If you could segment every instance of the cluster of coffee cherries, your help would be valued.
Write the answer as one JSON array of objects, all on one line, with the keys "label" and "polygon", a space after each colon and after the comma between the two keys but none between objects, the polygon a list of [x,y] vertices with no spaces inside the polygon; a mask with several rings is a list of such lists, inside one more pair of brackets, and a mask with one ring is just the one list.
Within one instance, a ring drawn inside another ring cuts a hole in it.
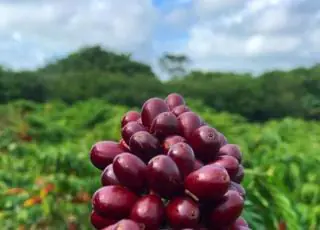
[{"label": "cluster of coffee cherries", "polygon": [[251,229],[241,215],[244,206],[245,190],[240,184],[244,176],[244,169],[242,165],[242,155],[237,145],[228,143],[226,137],[220,132],[206,123],[201,117],[187,106],[185,100],[180,94],[171,93],[165,99],[157,98],[149,98],[143,105],[141,111],[128,111],[121,119],[121,134],[122,138],[119,142],[111,141],[100,141],[94,144],[90,152],[90,158],[93,165],[102,171],[101,178],[102,187],[93,194],[92,203],[91,223],[96,229],[111,230],[161,230],[167,229],[180,230],[184,229],[205,230],[246,230]]}]

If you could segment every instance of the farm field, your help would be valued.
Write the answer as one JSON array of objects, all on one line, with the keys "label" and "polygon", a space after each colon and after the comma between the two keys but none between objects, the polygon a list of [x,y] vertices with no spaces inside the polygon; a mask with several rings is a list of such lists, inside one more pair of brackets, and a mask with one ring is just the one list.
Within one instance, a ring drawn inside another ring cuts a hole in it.
[{"label": "farm field", "polygon": [[[100,186],[100,172],[91,165],[89,158],[89,149],[98,140],[120,140],[120,120],[123,114],[131,108],[112,104],[100,99],[78,101],[71,106],[58,101],[50,101],[42,104],[24,100],[15,101],[0,106],[0,225],[5,229],[92,229],[89,222],[91,194]],[[244,216],[252,228],[261,230],[278,229],[285,225],[290,230],[300,229],[315,230],[320,226],[320,175],[319,171],[320,159],[320,122],[289,118],[284,118],[263,123],[249,123],[242,116],[217,112],[198,101],[188,100],[188,104],[203,117],[205,121],[225,134],[229,142],[239,144],[244,155],[245,177],[244,185],[247,193],[247,198]]]}]

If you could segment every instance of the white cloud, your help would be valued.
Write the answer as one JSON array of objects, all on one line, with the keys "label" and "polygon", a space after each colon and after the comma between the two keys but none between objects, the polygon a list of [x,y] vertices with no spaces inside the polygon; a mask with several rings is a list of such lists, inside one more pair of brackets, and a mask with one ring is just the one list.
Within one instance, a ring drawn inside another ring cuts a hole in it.
[{"label": "white cloud", "polygon": [[164,1],[158,3],[158,8],[149,0],[18,0],[14,1],[6,0],[0,0],[0,63],[16,67],[34,67],[43,64],[53,56],[65,54],[84,45],[100,44],[117,51],[133,52],[133,56],[148,63],[156,63],[157,56],[163,51],[184,52],[193,59],[194,66],[201,68],[234,70],[259,71],[266,69],[292,66],[319,61],[320,42],[320,4],[319,0],[186,0]]},{"label": "white cloud", "polygon": [[[309,39],[312,45],[313,51],[318,52],[320,52],[320,28],[318,28],[311,31]],[[320,59],[320,54],[318,54],[318,55]]]},{"label": "white cloud", "polygon": [[[59,51],[63,53],[76,49],[84,45],[90,45],[99,43],[116,50],[121,51],[135,51],[140,48],[151,42],[151,38],[157,13],[150,0],[94,0],[90,1],[84,0],[52,1],[46,0],[44,1],[32,1],[21,3],[17,2],[5,3],[0,3],[0,34],[9,36],[14,40],[20,42],[21,50],[26,49],[30,49],[30,43],[41,48],[47,57],[54,51]],[[12,63],[16,66],[20,63]],[[20,56],[24,52],[19,52]]]},{"label": "white cloud", "polygon": [[218,11],[225,10],[225,9],[230,8],[241,5],[242,4],[246,1],[244,0],[200,0],[193,0],[193,4],[195,9],[199,14],[199,15],[204,14],[211,14]]},{"label": "white cloud", "polygon": [[291,1],[289,0],[252,0],[247,2],[247,6],[248,10],[255,13],[255,12],[259,12],[265,10],[267,7],[280,5],[285,4]]},{"label": "white cloud", "polygon": [[203,59],[210,58],[215,55],[220,56],[231,56],[240,55],[244,51],[243,46],[239,40],[222,33],[216,33],[209,28],[198,26],[194,26],[190,31],[190,39],[186,48],[187,52],[191,57],[196,58]]},{"label": "white cloud", "polygon": [[[243,1],[197,1],[197,6],[194,10],[197,15],[206,15],[206,18],[195,22],[189,29],[189,39],[184,51],[194,59],[195,66],[213,69],[244,69],[251,68],[251,71],[260,71],[264,69],[293,67],[300,63],[305,65],[305,60],[301,61],[301,53],[310,53],[308,61],[320,61],[320,55],[316,56],[314,50],[320,44],[319,40],[320,34],[317,28],[320,24],[316,22],[316,13],[309,15],[305,12],[299,13],[299,3],[307,4],[305,0],[256,0],[241,2]],[[314,8],[313,12],[318,12]],[[310,0],[310,2],[317,0]],[[308,9],[306,5],[303,6]]]},{"label": "white cloud", "polygon": [[255,19],[258,19],[254,21],[253,25],[253,29],[260,32],[275,32],[280,31],[284,29],[292,23],[294,23],[294,22],[293,18],[291,18],[287,9],[283,7],[280,7],[276,8],[272,8],[261,12],[260,16]]},{"label": "white cloud", "polygon": [[21,32],[13,32],[12,37],[13,40],[17,42],[21,42],[22,41],[22,37],[20,33]]},{"label": "white cloud", "polygon": [[183,8],[178,8],[169,12],[168,14],[164,15],[164,21],[168,24],[172,26],[175,26],[182,27],[189,23],[190,17],[189,13],[190,15],[189,9]]},{"label": "white cloud", "polygon": [[256,35],[252,35],[247,41],[245,46],[246,52],[247,54],[252,55],[265,55],[278,53],[288,53],[293,51],[298,47],[300,43],[300,39],[296,37],[284,36],[270,36]]},{"label": "white cloud", "polygon": [[285,53],[294,51],[300,44],[300,39],[295,37],[285,36],[270,36],[258,34],[257,35],[253,35],[247,38],[238,38],[230,36],[227,34],[219,33],[215,33],[207,28],[193,28],[190,32],[190,39],[187,46],[186,51],[192,57],[200,60],[213,58],[214,57],[228,57],[232,58],[237,57],[255,56],[264,55]]}]

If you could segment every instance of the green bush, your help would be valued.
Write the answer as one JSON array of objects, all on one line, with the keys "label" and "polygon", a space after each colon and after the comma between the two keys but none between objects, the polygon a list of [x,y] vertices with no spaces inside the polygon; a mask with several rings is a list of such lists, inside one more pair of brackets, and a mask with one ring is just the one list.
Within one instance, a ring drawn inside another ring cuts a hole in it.
[{"label": "green bush", "polygon": [[[38,229],[66,229],[66,225],[77,224],[83,229],[91,229],[89,221],[91,195],[100,185],[99,177],[100,172],[91,165],[88,157],[89,149],[96,141],[106,139],[119,140],[120,134],[120,118],[129,108],[113,105],[101,100],[91,100],[79,102],[71,106],[58,102],[49,102],[45,104],[40,104],[20,101],[0,106],[0,223],[3,229],[16,229],[23,226],[27,229],[34,227]],[[247,191],[247,198],[244,216],[249,222],[253,229],[265,230],[276,229],[281,222],[285,222],[289,230],[301,229],[314,230],[320,225],[320,176],[319,172],[320,158],[319,152],[320,146],[320,123],[289,118],[262,124],[249,123],[242,117],[225,113],[219,113],[197,101],[188,100],[190,106],[196,111],[209,123],[225,134],[229,141],[240,145],[244,154],[245,176],[244,185]]]}]

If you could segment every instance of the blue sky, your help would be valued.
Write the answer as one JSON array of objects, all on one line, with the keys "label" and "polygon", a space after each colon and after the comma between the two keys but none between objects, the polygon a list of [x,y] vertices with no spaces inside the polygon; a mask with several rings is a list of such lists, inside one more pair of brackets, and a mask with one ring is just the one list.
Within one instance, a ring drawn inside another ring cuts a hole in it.
[{"label": "blue sky", "polygon": [[134,58],[151,64],[158,74],[157,60],[163,52],[183,53],[191,57],[194,68],[209,70],[243,71],[256,72],[273,69],[286,69],[298,66],[310,66],[320,61],[320,0],[184,0],[43,0],[0,0],[0,63],[9,67],[17,69],[26,68],[33,68],[43,65],[49,60],[75,50],[84,45],[100,44],[109,49],[122,52],[132,52]]}]

